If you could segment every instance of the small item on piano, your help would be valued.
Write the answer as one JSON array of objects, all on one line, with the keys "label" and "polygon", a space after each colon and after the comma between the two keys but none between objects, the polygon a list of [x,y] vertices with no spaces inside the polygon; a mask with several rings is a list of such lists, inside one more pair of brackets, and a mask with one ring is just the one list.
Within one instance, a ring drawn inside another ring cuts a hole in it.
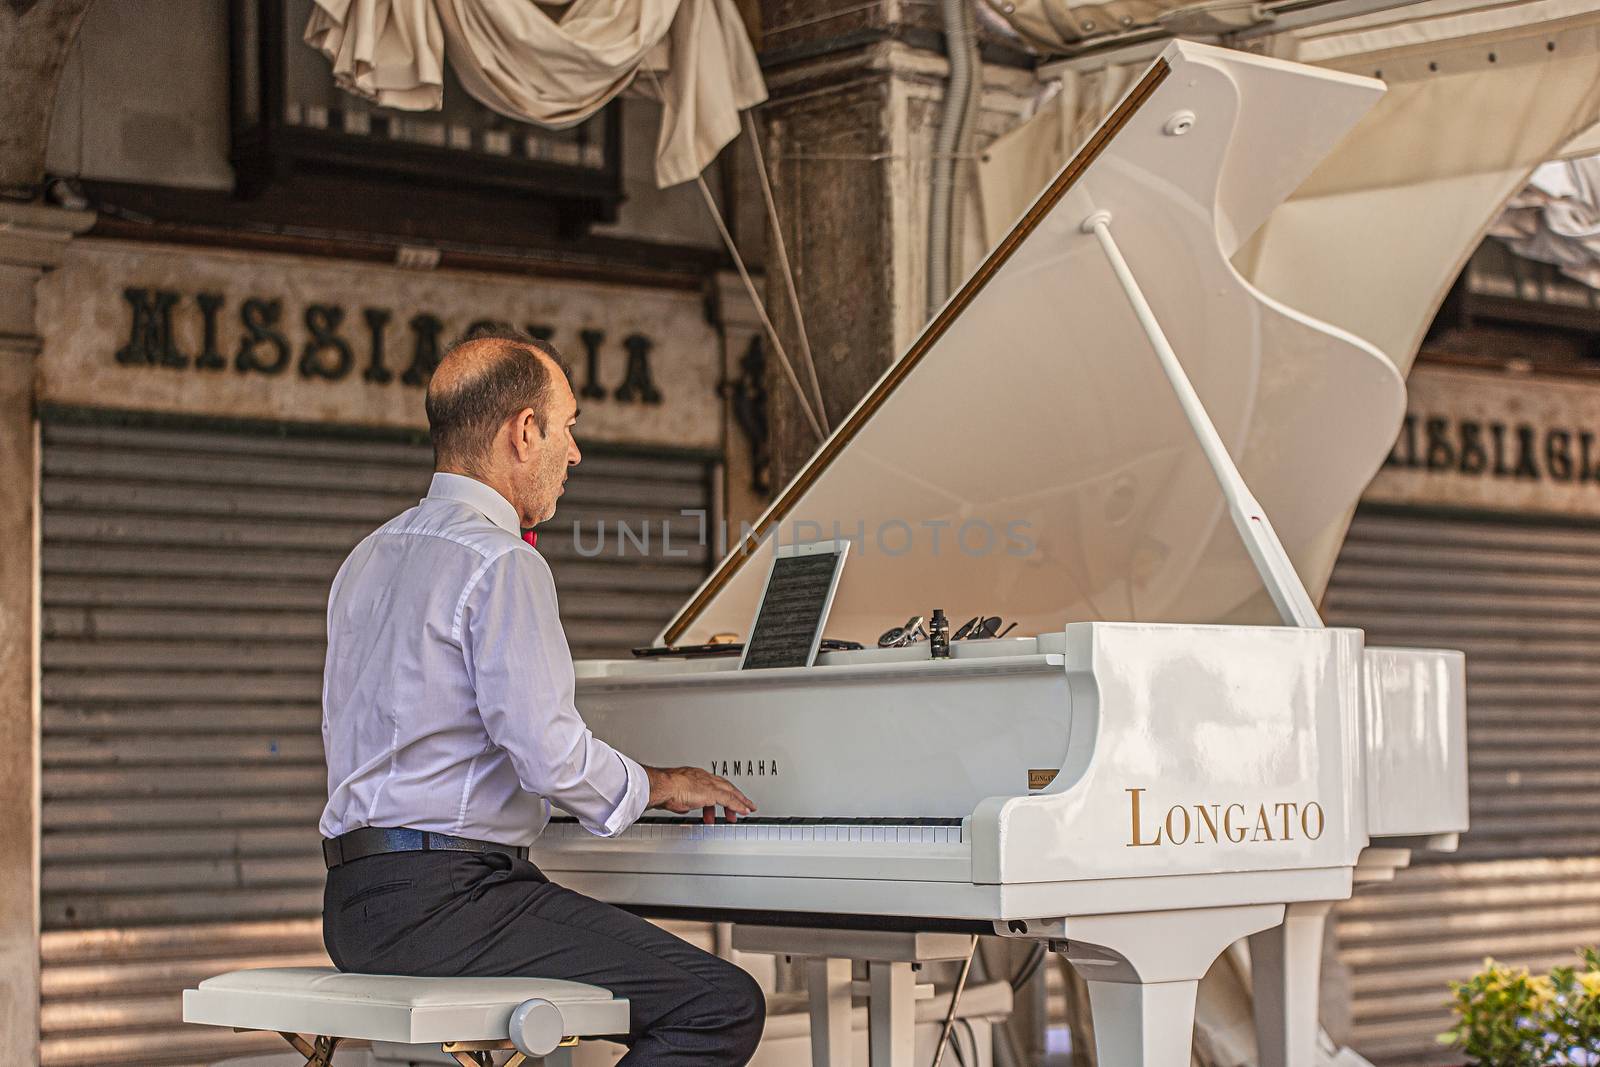
[{"label": "small item on piano", "polygon": [[865,647],[860,643],[852,640],[822,637],[819,646],[819,651],[859,651]]},{"label": "small item on piano", "polygon": [[996,638],[1006,636],[1016,625],[1015,621],[1000,631],[1002,620],[1000,616],[986,616],[980,615],[969,620],[956,630],[951,640],[970,640]]},{"label": "small item on piano", "polygon": [[930,654],[933,659],[949,658],[950,652],[950,633],[949,624],[943,610],[935,608],[933,612],[932,620],[929,627]]},{"label": "small item on piano", "polygon": [[669,645],[636,647],[630,650],[635,657],[670,657],[725,656],[741,654],[744,646],[738,642],[711,642],[713,643],[673,646]]},{"label": "small item on piano", "polygon": [[910,617],[903,626],[892,627],[880,636],[877,643],[879,648],[889,648],[902,647],[925,639],[927,635],[924,625],[924,617],[920,615]]}]

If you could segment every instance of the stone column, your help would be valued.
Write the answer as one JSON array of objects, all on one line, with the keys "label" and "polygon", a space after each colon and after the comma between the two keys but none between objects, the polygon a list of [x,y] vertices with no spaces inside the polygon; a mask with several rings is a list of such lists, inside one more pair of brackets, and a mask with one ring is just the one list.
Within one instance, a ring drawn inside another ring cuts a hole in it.
[{"label": "stone column", "polygon": [[43,179],[49,127],[61,72],[91,0],[8,0],[0,5],[0,193],[29,195]]},{"label": "stone column", "polygon": [[0,1044],[9,1062],[37,1063],[39,1012],[39,858],[40,812],[38,469],[39,459],[34,407],[35,359],[42,345],[34,305],[35,284],[59,262],[69,238],[92,224],[93,214],[0,201],[0,488],[0,647],[0,837],[0,975]]},{"label": "stone column", "polygon": [[[926,320],[926,250],[931,158],[949,70],[935,6],[892,2],[870,7],[846,0],[762,0],[762,52],[771,100],[762,110],[768,167],[830,423],[836,425],[915,336]],[[774,486],[780,490],[818,445],[773,354],[769,374]],[[978,132],[980,146],[1018,122],[1036,83],[1032,70],[985,63]],[[767,243],[767,305],[789,351],[798,360],[800,348],[773,242]],[[957,170],[958,182],[971,173],[968,165]]]}]

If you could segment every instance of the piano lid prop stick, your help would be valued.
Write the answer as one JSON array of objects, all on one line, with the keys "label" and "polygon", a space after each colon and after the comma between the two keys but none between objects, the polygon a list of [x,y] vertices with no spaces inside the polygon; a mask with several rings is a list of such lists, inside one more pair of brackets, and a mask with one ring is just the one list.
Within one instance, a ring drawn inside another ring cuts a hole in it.
[{"label": "piano lid prop stick", "polygon": [[1321,629],[1323,622],[1260,504],[1255,500],[1198,396],[1110,231],[1111,212],[1103,210],[1090,214],[1081,225],[1082,232],[1095,236],[1152,347],[1227,501],[1230,516],[1285,625]]}]

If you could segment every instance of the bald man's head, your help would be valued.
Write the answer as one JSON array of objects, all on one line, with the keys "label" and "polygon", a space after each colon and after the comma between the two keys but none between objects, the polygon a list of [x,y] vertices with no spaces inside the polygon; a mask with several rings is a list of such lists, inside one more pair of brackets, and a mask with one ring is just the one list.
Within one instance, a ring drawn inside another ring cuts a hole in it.
[{"label": "bald man's head", "polygon": [[562,373],[557,352],[550,344],[514,330],[477,331],[454,343],[442,358],[429,383],[425,403],[437,468],[476,471],[486,462],[496,435],[504,423],[525,408],[534,411],[541,435],[548,431],[548,409],[554,376]]}]

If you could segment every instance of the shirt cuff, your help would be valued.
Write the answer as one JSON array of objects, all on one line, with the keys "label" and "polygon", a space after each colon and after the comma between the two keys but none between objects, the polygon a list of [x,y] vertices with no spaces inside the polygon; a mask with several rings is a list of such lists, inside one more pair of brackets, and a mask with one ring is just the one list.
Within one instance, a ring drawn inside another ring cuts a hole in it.
[{"label": "shirt cuff", "polygon": [[605,832],[602,836],[614,836],[633,824],[645,810],[649,799],[649,783],[647,774],[642,765],[618,751],[617,756],[622,763],[626,774],[627,786],[625,793],[604,825]]}]

